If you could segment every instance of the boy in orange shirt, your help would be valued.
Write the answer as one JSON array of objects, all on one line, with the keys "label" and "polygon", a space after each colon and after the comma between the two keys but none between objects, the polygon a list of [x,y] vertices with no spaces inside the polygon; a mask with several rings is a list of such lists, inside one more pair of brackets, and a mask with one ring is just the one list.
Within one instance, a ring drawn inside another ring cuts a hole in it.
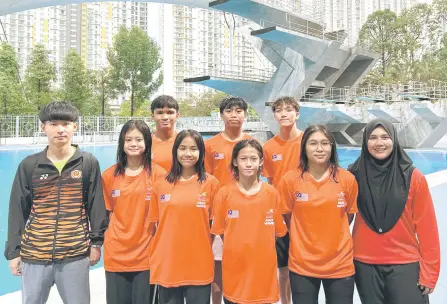
[{"label": "boy in orange shirt", "polygon": [[170,170],[172,163],[172,147],[176,136],[175,125],[179,115],[179,106],[177,101],[171,96],[165,95],[161,95],[154,99],[151,104],[152,119],[155,121],[155,131],[152,136],[152,161],[162,167],[167,171]]},{"label": "boy in orange shirt", "polygon": [[[263,171],[262,175],[268,179],[270,184],[277,187],[281,178],[290,170],[298,167],[300,159],[302,132],[297,128],[296,123],[299,117],[299,103],[292,97],[281,97],[274,102],[272,106],[274,117],[280,127],[280,133],[269,140],[263,145],[264,161]],[[289,235],[287,234],[282,238],[277,239],[276,244],[277,256],[279,272],[279,281],[281,300],[281,304],[289,304],[291,300],[291,295],[289,277],[289,272],[287,267],[289,246]]]},{"label": "boy in orange shirt", "polygon": [[[236,143],[244,139],[251,139],[252,137],[242,132],[242,126],[248,109],[248,105],[242,98],[229,96],[224,98],[220,104],[220,113],[221,117],[224,122],[224,131],[205,141],[206,152],[205,163],[206,171],[217,178],[222,187],[232,181],[232,175],[229,168],[231,163],[231,154]],[[222,267],[221,263],[222,255],[222,241],[219,236],[214,239],[213,249],[215,260],[215,279],[212,285],[212,294],[213,304],[221,304],[222,300],[222,284],[221,271]]]},{"label": "boy in orange shirt", "polygon": [[210,303],[211,283],[214,278],[214,262],[212,250],[212,240],[210,232],[210,221],[212,213],[214,197],[219,188],[219,183],[213,176],[206,173],[204,166],[204,156],[205,150],[202,136],[195,130],[183,130],[177,135],[173,148],[174,159],[171,170],[165,179],[159,180],[154,187],[149,214],[149,221],[157,223],[157,231],[154,238],[150,256],[151,274],[151,283],[159,285],[159,304],[185,303],[190,304],[206,304]]},{"label": "boy in orange shirt", "polygon": [[302,142],[302,152],[299,167],[287,173],[281,181],[278,187],[283,205],[282,209],[284,214],[291,215],[289,234],[290,234],[289,269],[293,303],[308,304],[318,303],[319,286],[323,283],[327,303],[340,304],[353,304],[354,280],[353,247],[349,224],[357,210],[356,200],[358,191],[356,180],[352,174],[338,166],[335,140],[331,132],[323,125],[312,125],[305,130]]},{"label": "boy in orange shirt", "polygon": [[272,186],[259,180],[263,160],[262,147],[256,140],[244,140],[236,144],[233,151],[231,167],[236,180],[221,189],[216,198],[216,210],[213,221],[212,234],[221,235],[224,241],[222,266],[224,302],[228,304],[233,303],[276,303],[279,299],[275,243],[275,236],[280,237],[285,235],[287,231],[286,226],[279,211],[280,203],[280,197],[276,189]]},{"label": "boy in orange shirt", "polygon": [[102,176],[104,196],[110,219],[109,229],[106,231],[104,245],[104,267],[106,271],[106,291],[107,303],[111,304],[132,303],[148,303],[152,301],[149,283],[149,262],[148,249],[150,245],[154,227],[147,218],[151,196],[151,189],[154,182],[165,177],[166,171],[158,165],[151,163],[151,131],[144,121],[129,120],[123,127],[121,131],[117,151],[117,163],[104,171]]}]

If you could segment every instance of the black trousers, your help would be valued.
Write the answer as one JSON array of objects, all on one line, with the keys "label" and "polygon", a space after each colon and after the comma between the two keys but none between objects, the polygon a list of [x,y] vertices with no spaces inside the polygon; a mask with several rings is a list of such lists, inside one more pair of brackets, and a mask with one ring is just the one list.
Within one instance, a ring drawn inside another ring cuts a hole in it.
[{"label": "black trousers", "polygon": [[289,233],[287,233],[284,237],[278,238],[276,240],[275,244],[277,256],[277,260],[278,268],[288,267],[288,263],[289,251],[289,246],[290,242]]},{"label": "black trousers", "polygon": [[162,304],[210,304],[211,292],[211,284],[206,285],[196,286],[183,286],[179,287],[167,288],[162,286],[158,286],[159,290],[159,303]]},{"label": "black trousers", "polygon": [[327,304],[353,304],[354,282],[354,276],[336,279],[323,279],[303,276],[289,271],[290,278],[290,282],[292,294],[292,302],[295,304],[318,304],[318,298],[321,282],[323,285]]},{"label": "black trousers", "polygon": [[131,272],[105,272],[106,280],[106,298],[108,304],[129,304],[152,303],[151,290],[149,283],[149,270],[145,271]]},{"label": "black trousers", "polygon": [[398,265],[381,265],[367,264],[356,261],[354,261],[356,272],[356,285],[362,304],[425,304],[429,303],[428,296],[423,296],[421,290],[418,285],[420,268],[419,263],[404,264]]}]

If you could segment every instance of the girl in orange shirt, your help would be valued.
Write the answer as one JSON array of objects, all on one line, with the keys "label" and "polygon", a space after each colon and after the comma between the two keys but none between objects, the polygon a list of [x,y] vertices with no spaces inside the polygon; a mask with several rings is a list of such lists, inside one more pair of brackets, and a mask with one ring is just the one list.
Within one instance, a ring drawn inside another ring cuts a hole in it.
[{"label": "girl in orange shirt", "polygon": [[243,140],[235,145],[232,153],[231,167],[235,181],[220,189],[216,199],[216,210],[213,223],[212,234],[221,235],[223,240],[222,271],[224,300],[226,304],[235,303],[276,303],[279,299],[275,237],[281,237],[286,234],[287,229],[279,211],[280,199],[278,191],[272,186],[259,180],[262,168],[263,158],[262,148],[259,142],[255,140]]},{"label": "girl in orange shirt", "polygon": [[109,227],[105,234],[104,249],[104,267],[106,271],[106,295],[108,304],[136,303],[149,303],[151,294],[149,283],[149,254],[148,249],[155,226],[148,221],[149,206],[152,186],[155,180],[164,178],[166,171],[155,164],[151,163],[151,136],[150,129],[144,121],[130,120],[122,128],[119,138],[117,153],[117,163],[103,172],[103,189],[106,206],[109,214],[110,222]]},{"label": "girl in orange shirt", "polygon": [[432,293],[438,279],[440,270],[440,246],[436,215],[429,189],[424,175],[413,166],[413,162],[399,144],[396,131],[391,122],[384,119],[375,119],[367,124],[364,131],[361,155],[350,168],[358,181],[359,187],[358,207],[360,212],[356,218],[353,231],[356,283],[362,304],[421,304],[428,303],[428,294]]},{"label": "girl in orange shirt", "polygon": [[300,167],[286,173],[280,183],[278,189],[281,195],[283,206],[282,210],[284,214],[291,215],[290,228],[289,269],[293,303],[306,304],[318,303],[318,296],[321,283],[323,284],[327,303],[336,304],[346,304],[353,303],[354,281],[353,247],[349,226],[350,221],[356,212],[357,186],[356,180],[352,174],[338,166],[338,161],[335,141],[331,132],[324,125],[312,125],[305,130],[301,144]]},{"label": "girl in orange shirt", "polygon": [[157,230],[154,237],[150,258],[151,272],[150,283],[159,285],[159,304],[166,304],[184,303],[189,304],[206,304],[210,302],[211,290],[211,283],[214,277],[214,262],[211,244],[210,221],[213,208],[213,201],[219,187],[219,182],[213,176],[206,173],[204,165],[205,147],[202,137],[196,130],[183,130],[177,136],[174,142],[172,153],[173,163],[170,171],[166,178],[157,182],[153,189],[149,214],[149,221],[157,223]]}]

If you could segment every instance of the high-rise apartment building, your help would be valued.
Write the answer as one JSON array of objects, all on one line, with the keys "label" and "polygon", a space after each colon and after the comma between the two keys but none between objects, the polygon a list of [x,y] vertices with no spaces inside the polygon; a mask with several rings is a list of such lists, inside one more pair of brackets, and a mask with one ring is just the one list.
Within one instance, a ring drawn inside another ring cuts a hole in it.
[{"label": "high-rise apartment building", "polygon": [[107,65],[106,53],[108,46],[112,44],[112,39],[122,25],[129,27],[138,26],[144,30],[148,30],[148,4],[132,2],[112,2],[110,3],[95,3],[55,6],[31,10],[8,15],[1,17],[4,29],[0,33],[0,40],[9,42],[16,50],[21,73],[23,73],[26,68],[31,49],[36,44],[43,44],[50,52],[50,58],[55,64],[58,71],[61,66],[68,50],[75,49],[80,54],[88,69],[98,69]]}]

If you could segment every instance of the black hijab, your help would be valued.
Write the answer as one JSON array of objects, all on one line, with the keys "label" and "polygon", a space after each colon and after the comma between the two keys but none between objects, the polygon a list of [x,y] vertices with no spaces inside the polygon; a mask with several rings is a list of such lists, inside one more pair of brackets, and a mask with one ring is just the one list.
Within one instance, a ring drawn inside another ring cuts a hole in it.
[{"label": "black hijab", "polygon": [[[406,153],[400,146],[397,137],[397,133],[391,122],[381,118],[370,121],[366,126],[363,135],[363,140],[361,154],[357,160],[349,167],[349,171],[353,173],[358,183],[359,188],[358,203],[358,208],[361,215],[369,227],[378,233],[384,233],[392,229],[401,216],[407,202],[412,173],[414,169],[413,162]],[[384,128],[392,140],[393,144],[393,149],[389,157],[383,160],[378,160],[371,155],[368,150],[368,140],[371,134],[376,128],[380,126]]]}]

